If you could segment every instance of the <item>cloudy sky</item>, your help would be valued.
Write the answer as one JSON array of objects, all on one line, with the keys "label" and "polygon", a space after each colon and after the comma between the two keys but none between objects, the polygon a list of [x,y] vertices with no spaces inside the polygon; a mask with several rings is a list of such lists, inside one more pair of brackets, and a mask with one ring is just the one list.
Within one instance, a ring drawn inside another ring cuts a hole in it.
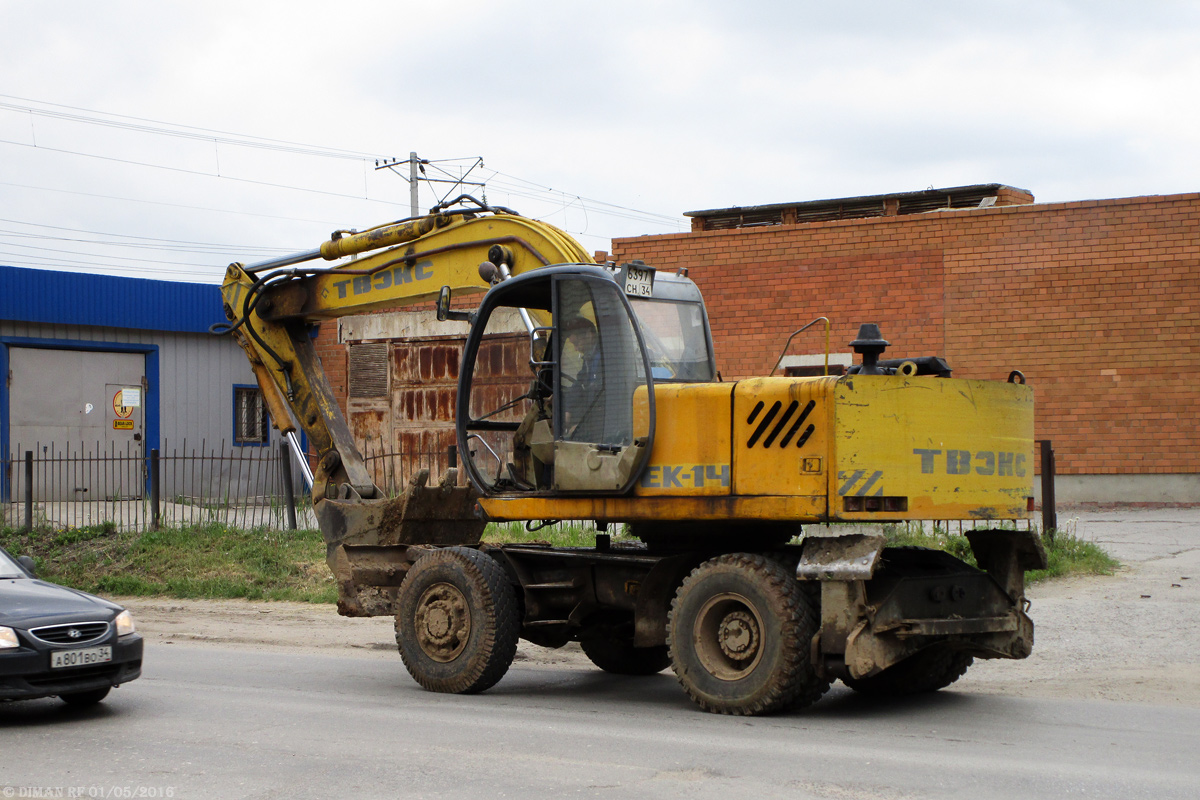
[{"label": "cloudy sky", "polygon": [[[1200,191],[1200,5],[1195,2],[1075,0],[980,2],[717,2],[710,0],[421,2],[206,0],[202,3],[0,0],[5,43],[0,52],[0,264],[216,282],[230,260],[250,261],[315,247],[335,228],[360,228],[409,215],[409,189],[402,175],[376,168],[376,160],[417,154],[431,161],[427,175],[487,182],[470,192],[563,227],[591,250],[608,250],[611,237],[687,230],[684,211],[999,182],[1032,190],[1039,202]],[[421,184],[420,204],[427,209],[451,184]]]}]

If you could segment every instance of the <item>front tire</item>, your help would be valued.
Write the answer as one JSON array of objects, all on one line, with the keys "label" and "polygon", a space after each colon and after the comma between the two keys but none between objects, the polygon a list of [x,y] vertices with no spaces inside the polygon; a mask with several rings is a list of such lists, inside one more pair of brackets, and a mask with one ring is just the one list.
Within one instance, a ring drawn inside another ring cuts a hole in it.
[{"label": "front tire", "polygon": [[767,714],[792,706],[806,706],[818,700],[830,683],[816,673],[810,657],[810,643],[820,624],[813,604],[790,570],[777,561],[758,554],[737,553],[716,557],[696,567],[678,590],[668,618],[668,643],[674,672],[686,692],[703,709],[717,713],[743,715]]},{"label": "front tire", "polygon": [[520,632],[520,618],[516,594],[504,570],[496,560],[476,550],[463,547],[450,547],[434,551],[420,558],[404,578],[397,600],[396,638],[402,660],[415,681],[427,690],[448,693],[477,693],[488,689],[501,679],[513,661]]}]

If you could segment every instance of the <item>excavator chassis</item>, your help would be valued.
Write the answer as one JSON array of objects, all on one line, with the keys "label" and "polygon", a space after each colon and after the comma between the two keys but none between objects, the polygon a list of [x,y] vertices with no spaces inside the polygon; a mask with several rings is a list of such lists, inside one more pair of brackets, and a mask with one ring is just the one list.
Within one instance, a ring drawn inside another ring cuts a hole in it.
[{"label": "excavator chassis", "polygon": [[[982,528],[968,533],[978,568],[943,552],[914,548],[887,548],[881,535],[858,532],[839,534],[837,526],[812,526],[795,543],[775,544],[745,539],[752,548],[741,562],[731,558],[747,525],[727,525],[729,536],[721,538],[718,525],[694,549],[680,548],[678,540],[613,542],[608,534],[598,532],[595,547],[556,547],[545,544],[491,544],[480,541],[485,522],[477,515],[474,490],[456,485],[457,476],[450,470],[436,486],[428,486],[428,472],[420,472],[401,496],[392,500],[324,500],[316,504],[339,594],[338,611],[346,616],[393,616],[399,614],[405,576],[422,558],[440,550],[473,550],[499,565],[518,606],[517,636],[550,649],[580,641],[586,652],[619,653],[622,660],[594,661],[617,672],[627,665],[667,667],[668,654],[677,673],[684,638],[671,629],[683,586],[717,562],[763,563],[771,576],[785,575],[811,609],[816,627],[798,631],[807,636],[802,655],[818,688],[839,677],[854,686],[895,685],[894,673],[923,659],[936,664],[940,655],[961,672],[972,658],[1025,658],[1033,645],[1033,630],[1023,593],[1023,571],[1046,565],[1039,536],[1028,530]],[[719,637],[759,636],[765,648],[770,617],[751,602],[737,599],[722,621]],[[718,703],[697,697],[703,707],[725,713],[765,713],[785,707],[731,691],[731,697]],[[894,691],[919,690],[924,684],[914,678]],[[750,582],[760,581],[760,571],[743,569]],[[820,696],[810,690],[790,699]]]},{"label": "excavator chassis", "polygon": [[[515,656],[518,637],[551,648],[575,641],[598,667],[615,673],[650,674],[669,667],[701,709],[727,714],[762,714],[815,702],[835,678],[862,692],[912,692],[939,689],[960,676],[974,658],[1025,658],[1034,638],[1024,593],[1024,571],[1046,565],[1036,533],[996,528],[993,521],[1025,519],[1032,490],[1033,393],[1017,370],[1005,382],[954,379],[941,359],[879,360],[889,343],[868,323],[850,345],[863,360],[842,377],[720,379],[702,297],[687,276],[658,273],[639,262],[597,267],[583,247],[555,227],[478,203],[452,210],[463,197],[424,216],[358,232],[338,231],[318,249],[255,265],[230,264],[222,289],[229,333],[244,347],[276,426],[285,433],[303,429],[316,456],[312,493],[344,616],[395,616],[399,653],[418,684],[435,691],[479,692],[499,681]],[[469,322],[456,397],[456,437],[469,487],[451,470],[433,487],[421,471],[398,498],[384,499],[355,443],[311,339],[313,323],[435,300],[439,318]],[[488,404],[488,365],[476,367],[490,318],[503,330],[505,314],[519,317],[528,333],[532,388],[498,407]],[[872,528],[882,523],[967,519],[981,526],[967,534],[977,567],[940,552],[887,548]],[[484,543],[486,521],[585,520],[597,525],[595,547]],[[452,310],[451,292],[485,294],[475,311]],[[625,524],[636,541],[612,541],[609,524]],[[470,452],[476,448],[494,460],[483,470]]]}]

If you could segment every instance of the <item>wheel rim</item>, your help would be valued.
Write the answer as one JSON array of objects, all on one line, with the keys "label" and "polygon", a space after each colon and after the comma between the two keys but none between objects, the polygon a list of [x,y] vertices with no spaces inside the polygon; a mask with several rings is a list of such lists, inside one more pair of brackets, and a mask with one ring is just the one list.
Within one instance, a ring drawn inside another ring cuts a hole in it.
[{"label": "wheel rim", "polygon": [[414,624],[418,643],[424,653],[433,660],[442,663],[450,662],[459,656],[465,648],[471,632],[471,620],[466,598],[459,589],[448,583],[437,583],[426,589],[417,602]]},{"label": "wheel rim", "polygon": [[759,611],[744,597],[734,593],[722,593],[709,599],[699,611],[693,629],[694,649],[701,666],[714,677],[727,681],[736,681],[751,674],[762,658],[764,626]]}]

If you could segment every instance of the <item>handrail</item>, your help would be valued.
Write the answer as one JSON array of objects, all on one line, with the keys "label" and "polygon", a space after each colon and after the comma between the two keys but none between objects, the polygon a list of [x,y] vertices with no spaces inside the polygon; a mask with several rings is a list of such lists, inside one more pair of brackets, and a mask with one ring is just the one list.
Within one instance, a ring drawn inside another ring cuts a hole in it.
[{"label": "handrail", "polygon": [[806,330],[818,322],[825,321],[825,358],[823,375],[829,375],[829,362],[830,320],[826,317],[822,316],[813,320],[791,334],[787,340],[779,358],[768,377],[772,377],[779,367],[793,339],[800,333]]},{"label": "handrail", "polygon": [[[497,460],[498,466],[496,478],[493,484],[499,481],[503,473],[504,465],[504,461],[488,443],[487,441],[477,434],[472,434],[466,438],[467,443],[473,440],[478,440],[492,456]],[[468,456],[473,458],[473,450]]]}]

